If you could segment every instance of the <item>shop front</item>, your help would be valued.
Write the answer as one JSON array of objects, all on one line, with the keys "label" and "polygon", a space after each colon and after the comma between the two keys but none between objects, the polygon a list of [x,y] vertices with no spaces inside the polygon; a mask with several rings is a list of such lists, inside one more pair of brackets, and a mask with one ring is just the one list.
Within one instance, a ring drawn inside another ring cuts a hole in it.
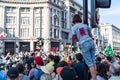
[{"label": "shop front", "polygon": [[51,42],[51,51],[55,52],[60,50],[59,49],[60,42]]},{"label": "shop front", "polygon": [[24,51],[30,51],[30,42],[20,42],[20,51],[26,52]]}]

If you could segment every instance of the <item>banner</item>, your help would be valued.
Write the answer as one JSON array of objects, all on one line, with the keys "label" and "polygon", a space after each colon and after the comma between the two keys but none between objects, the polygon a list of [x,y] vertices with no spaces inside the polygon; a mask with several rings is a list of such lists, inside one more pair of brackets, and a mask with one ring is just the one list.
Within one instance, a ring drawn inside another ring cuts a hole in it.
[{"label": "banner", "polygon": [[6,37],[8,35],[4,32],[3,32],[1,33],[0,34],[0,39],[2,39]]},{"label": "banner", "polygon": [[115,54],[110,44],[105,48],[105,49],[103,53],[105,56],[114,56]]}]

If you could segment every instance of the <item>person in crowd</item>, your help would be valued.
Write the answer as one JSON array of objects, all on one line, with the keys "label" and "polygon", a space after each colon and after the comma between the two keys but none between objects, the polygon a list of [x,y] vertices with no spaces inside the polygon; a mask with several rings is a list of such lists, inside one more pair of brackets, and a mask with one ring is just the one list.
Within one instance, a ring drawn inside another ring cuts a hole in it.
[{"label": "person in crowd", "polygon": [[68,63],[70,66],[72,64],[72,60],[71,56],[68,56],[67,64]]},{"label": "person in crowd", "polygon": [[95,48],[94,41],[93,41],[91,32],[88,26],[88,25],[82,23],[82,20],[79,14],[75,14],[73,17],[73,22],[74,26],[72,28],[72,38],[74,41],[78,41],[82,52],[83,57],[85,61],[88,66],[93,80],[96,80],[96,72],[97,74],[96,70],[95,57]]},{"label": "person in crowd", "polygon": [[8,70],[7,75],[7,79],[10,80],[18,80],[19,72],[17,68],[16,67],[12,67]]},{"label": "person in crowd", "polygon": [[54,65],[54,56],[50,54],[49,56],[48,54],[48,64]]},{"label": "person in crowd", "polygon": [[35,65],[36,63],[36,68],[31,69],[29,73],[29,76],[30,80],[39,80],[42,74],[44,74],[44,73],[41,69],[41,65],[43,64],[43,60],[42,60],[41,56],[36,56],[34,60]]},{"label": "person in crowd", "polygon": [[110,62],[107,60],[105,60],[101,63],[105,66],[105,70],[107,74],[107,78],[108,78],[112,75],[111,74],[109,71],[110,66]]},{"label": "person in crowd", "polygon": [[61,71],[60,75],[62,79],[63,80],[76,80],[76,73],[74,69],[68,66],[65,66]]},{"label": "person in crowd", "polygon": [[27,63],[24,63],[24,67],[25,75],[28,75],[29,74],[29,70],[28,65]]},{"label": "person in crowd", "polygon": [[111,64],[110,67],[110,71],[112,74],[112,75],[109,80],[120,80],[120,64],[115,62]]},{"label": "person in crowd", "polygon": [[2,63],[3,61],[2,57],[0,57],[0,80],[7,80],[6,77],[6,73],[4,69],[4,64]]},{"label": "person in crowd", "polygon": [[74,56],[76,56],[76,60],[77,64],[76,63],[75,69],[77,77],[77,80],[88,80],[87,77],[88,77],[87,72],[85,67],[86,67],[83,61],[82,62],[83,58],[81,53],[79,53]]},{"label": "person in crowd", "polygon": [[54,78],[53,80],[60,80],[60,74],[63,68],[63,67],[68,66],[67,62],[66,61],[63,61],[59,62],[56,69],[56,73],[57,73]]},{"label": "person in crowd", "polygon": [[30,57],[27,61],[27,63],[29,67],[29,69],[33,68],[31,67],[31,63],[34,63],[35,53],[32,53]]},{"label": "person in crowd", "polygon": [[40,79],[41,80],[52,80],[52,76],[49,74],[46,73],[42,75]]},{"label": "person in crowd", "polygon": [[54,72],[56,73],[57,66],[60,60],[60,57],[58,56],[54,56]]},{"label": "person in crowd", "polygon": [[22,63],[17,63],[16,67],[18,68],[19,73],[18,80],[29,80],[29,77],[25,75],[24,74],[24,67]]},{"label": "person in crowd", "polygon": [[97,80],[108,80],[107,76],[107,72],[106,68],[104,64],[100,62],[100,63],[97,64]]},{"label": "person in crowd", "polygon": [[41,66],[41,70],[45,73],[50,74],[52,74],[54,70],[54,66],[50,64],[46,64],[45,66]]}]

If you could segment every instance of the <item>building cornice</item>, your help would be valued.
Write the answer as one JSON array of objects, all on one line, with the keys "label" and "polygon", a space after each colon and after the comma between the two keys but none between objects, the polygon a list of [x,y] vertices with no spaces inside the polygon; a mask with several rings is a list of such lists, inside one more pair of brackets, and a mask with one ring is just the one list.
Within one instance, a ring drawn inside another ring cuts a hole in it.
[{"label": "building cornice", "polygon": [[33,4],[46,3],[51,1],[49,0],[23,0],[25,1],[21,0],[0,0],[0,2],[6,3],[10,3],[23,4]]},{"label": "building cornice", "polygon": [[60,9],[62,9],[62,7],[57,4],[54,3],[50,1],[48,3]]},{"label": "building cornice", "polygon": [[5,3],[6,3],[10,4],[8,3],[13,4],[39,4],[48,3],[60,9],[61,9],[63,8],[58,5],[54,3],[49,0],[28,0],[24,1],[20,0],[0,0],[0,2]]}]

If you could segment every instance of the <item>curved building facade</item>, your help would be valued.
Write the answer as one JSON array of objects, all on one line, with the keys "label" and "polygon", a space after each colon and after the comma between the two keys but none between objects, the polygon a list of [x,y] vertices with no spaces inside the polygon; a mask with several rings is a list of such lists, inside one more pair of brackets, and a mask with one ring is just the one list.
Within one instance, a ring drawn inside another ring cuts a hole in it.
[{"label": "curved building facade", "polygon": [[[43,38],[44,40],[44,44],[42,47],[45,52],[48,51],[49,51],[53,48],[55,48],[60,49],[60,45],[63,44],[63,45],[69,43],[71,44],[70,34],[71,25],[70,27],[71,19],[70,21],[71,17],[70,14],[68,14],[70,11],[70,6],[76,9],[72,9],[77,11],[73,14],[80,12],[81,11],[80,7],[81,8],[75,1],[65,0],[65,2],[60,2],[60,0],[0,0],[0,26],[7,35],[7,37],[3,39],[2,40],[4,45],[3,50],[3,51],[7,52],[8,51],[13,51],[17,53],[21,51],[33,51],[36,49],[37,39],[38,38]],[[63,7],[64,4],[65,6],[66,4],[67,8]],[[71,5],[76,4],[73,6]],[[66,23],[69,22],[69,24]],[[77,10],[76,8],[77,5]],[[70,4],[71,3],[73,4]],[[70,5],[67,5],[68,4]],[[70,18],[67,18],[68,17]]]}]

